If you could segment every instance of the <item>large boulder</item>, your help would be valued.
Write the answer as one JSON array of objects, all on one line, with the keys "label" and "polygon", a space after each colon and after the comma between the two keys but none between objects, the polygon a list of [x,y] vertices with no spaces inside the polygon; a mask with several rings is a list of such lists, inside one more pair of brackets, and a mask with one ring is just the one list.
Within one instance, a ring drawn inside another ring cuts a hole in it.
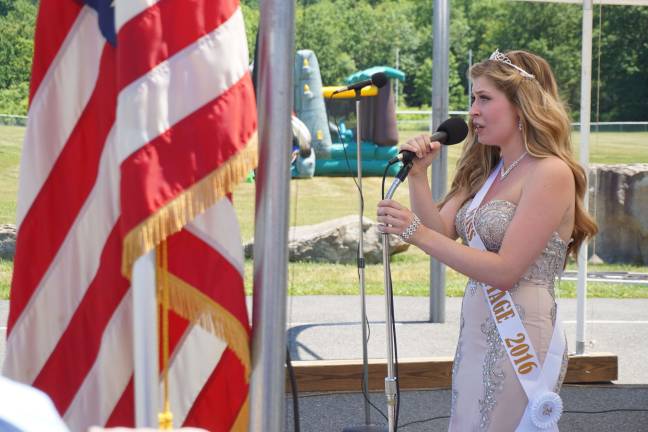
[{"label": "large boulder", "polygon": [[[359,216],[350,215],[318,224],[289,228],[289,241],[288,245],[290,261],[303,261],[354,264],[356,260],[359,232]],[[374,222],[365,217],[363,221],[363,240],[365,260],[367,264],[382,263],[382,236],[378,231]],[[408,250],[409,245],[396,236],[389,235],[390,255]],[[251,242],[245,245],[245,256],[249,259],[252,255],[253,243]]]},{"label": "large boulder", "polygon": [[648,164],[627,164],[605,165],[593,164],[590,168],[590,187],[589,204],[590,214],[594,216],[599,226],[599,233],[590,244],[590,253],[594,253],[604,261],[611,263],[622,263],[648,265]]},{"label": "large boulder", "polygon": [[11,224],[0,224],[0,259],[13,260],[15,253],[16,234],[17,234],[16,226]]}]

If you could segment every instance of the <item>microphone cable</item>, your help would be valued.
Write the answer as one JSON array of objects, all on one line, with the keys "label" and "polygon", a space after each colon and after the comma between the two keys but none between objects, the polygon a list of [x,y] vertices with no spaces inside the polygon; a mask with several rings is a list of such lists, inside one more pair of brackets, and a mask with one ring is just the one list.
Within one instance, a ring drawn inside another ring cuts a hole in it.
[{"label": "microphone cable", "polygon": [[291,390],[293,406],[293,414],[294,432],[300,432],[300,424],[299,401],[298,390],[296,377],[292,365],[289,345],[286,348],[286,366],[289,374]]},{"label": "microphone cable", "polygon": [[[357,173],[354,177],[347,151],[347,143],[345,143],[343,136],[341,133],[338,119],[332,115],[331,115],[334,124],[335,124],[340,142],[342,146],[349,175],[353,180],[359,193],[361,204],[361,214],[364,215],[364,199],[362,190],[357,180]],[[327,126],[328,124],[328,119],[329,115],[328,111],[328,107],[325,103],[325,111],[327,118]],[[360,133],[359,132],[357,126],[358,120],[356,117],[356,134]],[[328,99],[331,104],[333,100],[333,93]]]},{"label": "microphone cable", "polygon": [[[292,360],[290,352],[290,341],[286,340],[286,358],[285,362],[290,381],[293,409],[293,416],[294,432],[300,432],[299,392],[295,373],[292,364]],[[290,259],[288,265],[289,269],[288,276],[289,281],[288,286],[288,326],[292,325],[292,318],[294,290],[294,265],[290,264]],[[299,181],[294,182],[290,181],[295,185],[294,192],[294,207],[292,220],[293,224],[292,230],[294,235],[297,224],[297,215],[299,191]]]}]

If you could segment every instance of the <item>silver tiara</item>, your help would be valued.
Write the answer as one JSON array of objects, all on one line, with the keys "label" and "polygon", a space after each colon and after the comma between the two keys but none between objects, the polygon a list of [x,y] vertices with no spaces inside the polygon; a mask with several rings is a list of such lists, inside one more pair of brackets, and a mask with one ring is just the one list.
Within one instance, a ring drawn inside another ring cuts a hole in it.
[{"label": "silver tiara", "polygon": [[500,49],[496,49],[491,55],[488,60],[498,61],[506,64],[514,68],[524,77],[530,79],[535,79],[534,75],[529,73],[523,69],[516,65],[512,63],[510,59],[504,54],[498,51]]}]

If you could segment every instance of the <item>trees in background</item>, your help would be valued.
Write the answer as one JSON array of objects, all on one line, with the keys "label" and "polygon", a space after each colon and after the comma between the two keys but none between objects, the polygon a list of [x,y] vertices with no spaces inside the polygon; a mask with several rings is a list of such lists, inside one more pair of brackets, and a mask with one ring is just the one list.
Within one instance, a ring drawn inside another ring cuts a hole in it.
[{"label": "trees in background", "polygon": [[[603,27],[601,42],[600,101],[600,120],[646,121],[648,116],[648,7],[617,6],[604,8],[602,17]],[[592,118],[596,119],[597,106],[592,105]],[[597,61],[597,52],[595,43],[594,47],[594,67]],[[593,80],[597,80],[595,67],[593,71]],[[594,102],[596,93],[592,93]]]},{"label": "trees in background", "polygon": [[553,69],[563,98],[574,113],[578,115],[580,100],[581,58],[582,5],[568,4],[490,1],[486,2],[476,2],[464,1],[465,13],[473,31],[471,31],[473,55],[477,59],[486,59],[497,47],[502,51],[513,49],[523,49],[539,54],[547,60]]},{"label": "trees in background", "polygon": [[33,48],[33,39],[36,10],[36,0],[0,0],[0,113],[5,114],[24,115],[27,110],[27,103],[29,91],[29,81]]},{"label": "trees in background", "polygon": [[[400,103],[410,106],[429,106],[431,99],[433,28],[433,0],[297,0],[295,45],[297,49],[313,49],[318,57],[325,86],[339,84],[351,73],[376,65],[396,66],[397,54],[399,68],[407,74],[407,80],[401,87]],[[493,50],[524,49],[538,53],[547,59],[554,69],[564,98],[575,117],[579,111],[580,91],[582,6],[575,4],[558,4],[497,0],[451,0],[450,57],[450,110],[463,110],[467,108],[467,88],[468,52],[472,49],[474,62],[487,58]],[[648,119],[648,7],[612,6],[595,7],[594,12],[592,120],[596,120],[598,111],[601,121],[644,121]],[[0,113],[26,114],[29,74],[33,44],[33,34],[37,0],[0,0]],[[242,0],[251,59],[259,20],[259,0]],[[600,81],[597,73],[600,17],[602,22],[600,68]],[[597,89],[601,100],[597,106]]]}]

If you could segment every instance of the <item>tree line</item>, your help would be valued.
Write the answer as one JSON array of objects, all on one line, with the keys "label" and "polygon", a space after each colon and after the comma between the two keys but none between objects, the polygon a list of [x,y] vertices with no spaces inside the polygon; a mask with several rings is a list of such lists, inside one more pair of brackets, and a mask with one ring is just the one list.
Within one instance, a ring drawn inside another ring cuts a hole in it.
[{"label": "tree line", "polygon": [[27,109],[31,64],[33,49],[33,39],[37,4],[37,0],[0,0],[0,114],[26,115]]},{"label": "tree line", "polygon": [[[400,106],[421,107],[430,106],[431,94],[433,31],[433,0],[297,0],[296,6],[295,49],[311,49],[316,53],[325,85],[340,84],[349,74],[375,65],[396,66],[407,75],[406,81],[401,87]],[[474,63],[485,59],[495,50],[524,49],[537,53],[547,59],[554,69],[562,94],[574,117],[578,117],[580,97],[582,5],[499,0],[451,0],[449,78],[450,110],[466,110],[468,103],[468,86],[469,52]],[[603,121],[646,121],[648,117],[648,7],[632,6],[596,6],[594,8],[592,80],[592,119]],[[37,0],[0,0],[0,113],[26,114],[35,17],[37,8]],[[259,21],[259,0],[241,0],[245,20],[251,59]]]}]

